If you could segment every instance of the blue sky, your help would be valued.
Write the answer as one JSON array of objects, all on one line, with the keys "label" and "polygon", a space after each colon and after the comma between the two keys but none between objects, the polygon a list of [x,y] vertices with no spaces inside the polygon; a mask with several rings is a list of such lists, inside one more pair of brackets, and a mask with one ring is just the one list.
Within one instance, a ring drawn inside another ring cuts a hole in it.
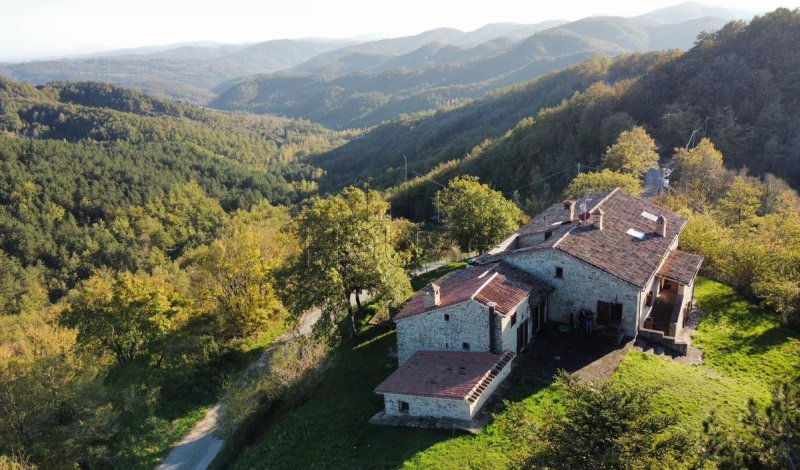
[{"label": "blue sky", "polygon": [[[0,0],[0,61],[71,53],[196,41],[235,43],[255,42],[278,38],[375,36],[388,37],[412,34],[437,27],[452,27],[468,31],[490,22],[532,23],[551,19],[571,20],[596,14],[633,16],[674,4],[678,1],[608,0],[602,3],[571,0],[548,1],[522,0],[462,1],[408,0],[387,2],[354,0]],[[780,6],[796,7],[793,2],[766,0],[714,0],[703,3],[752,12],[768,11]]]}]

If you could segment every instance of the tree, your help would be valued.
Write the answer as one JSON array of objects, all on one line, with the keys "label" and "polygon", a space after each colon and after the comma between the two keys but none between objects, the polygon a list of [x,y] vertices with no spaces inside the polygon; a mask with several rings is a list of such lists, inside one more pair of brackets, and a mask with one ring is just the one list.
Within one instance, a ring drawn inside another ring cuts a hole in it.
[{"label": "tree", "polygon": [[622,132],[619,136],[616,143],[607,148],[602,160],[603,166],[610,170],[631,175],[635,177],[640,177],[649,169],[658,167],[659,156],[655,142],[642,127],[637,126],[631,130]]},{"label": "tree", "polygon": [[589,468],[598,469],[653,468],[669,467],[669,463],[680,460],[684,451],[689,447],[689,441],[675,428],[676,420],[674,416],[665,416],[655,410],[652,404],[653,395],[657,390],[650,388],[625,389],[608,382],[589,384],[582,383],[576,378],[562,371],[557,377],[556,385],[561,393],[562,412],[551,406],[539,420],[533,420],[536,431],[523,433],[536,441],[531,446],[532,454],[526,463],[535,468]]},{"label": "tree", "polygon": [[709,139],[703,138],[697,146],[689,150],[676,148],[674,157],[679,163],[679,173],[678,188],[688,196],[698,202],[713,202],[717,200],[724,188],[725,170],[723,164],[723,156]]},{"label": "tree", "polygon": [[186,250],[212,241],[225,220],[226,216],[218,201],[206,195],[205,191],[196,182],[192,181],[171,190],[166,198],[159,198],[149,203],[147,209],[149,213],[160,220],[164,227],[167,240],[169,240],[168,252],[176,257]]},{"label": "tree", "polygon": [[297,313],[316,307],[321,308],[324,314],[319,327],[324,329],[339,321],[346,312],[349,335],[355,335],[357,331],[354,314],[350,301],[352,295],[358,296],[362,290],[368,291],[375,300],[391,305],[397,305],[406,299],[410,292],[410,282],[403,269],[403,263],[390,242],[389,228],[392,222],[387,214],[389,206],[376,191],[364,191],[351,187],[345,189],[338,195],[322,199],[316,199],[297,216],[293,230],[301,245],[301,255],[294,260],[287,274],[284,301]]},{"label": "tree", "polygon": [[289,218],[286,209],[271,209],[275,212],[260,220],[251,220],[251,214],[241,215],[225,230],[220,238],[187,254],[184,261],[189,272],[192,290],[202,306],[201,310],[211,313],[215,331],[226,339],[248,336],[270,321],[280,317],[284,310],[275,292],[276,271],[295,250],[296,244],[290,235],[282,230]]},{"label": "tree", "polygon": [[639,195],[642,191],[642,182],[641,178],[625,173],[616,172],[608,169],[605,169],[599,172],[583,173],[576,176],[565,190],[564,195],[568,198],[577,198],[592,193],[598,193],[610,191],[618,187],[627,192],[634,195]]},{"label": "tree", "polygon": [[480,183],[477,177],[461,176],[451,180],[448,186],[437,193],[435,203],[444,217],[445,230],[449,237],[456,242],[463,251],[470,252],[477,250],[483,252],[513,232],[522,224],[524,217],[520,209],[512,202],[504,198],[501,192],[490,189],[487,185]]},{"label": "tree", "polygon": [[748,221],[752,221],[761,207],[761,200],[763,193],[760,188],[753,185],[745,178],[741,176],[737,176],[733,181],[724,195],[719,202],[719,210],[725,224],[732,225],[737,225]]},{"label": "tree", "polygon": [[135,273],[125,272],[115,274],[99,272],[84,282],[71,298],[62,318],[63,324],[78,329],[78,342],[102,354],[112,353],[120,366],[126,366],[141,358],[155,358],[158,366],[163,358],[163,342],[168,336],[173,318],[178,311],[179,302],[177,296],[165,274],[159,273],[152,275],[142,272]]},{"label": "tree", "polygon": [[718,468],[785,469],[795,468],[800,461],[800,447],[795,440],[800,432],[800,381],[796,380],[781,384],[773,390],[771,403],[763,410],[751,399],[748,404],[748,413],[742,421],[747,432],[743,433],[738,432],[734,433],[720,426],[714,414],[704,424],[706,434],[705,459],[714,463]]}]

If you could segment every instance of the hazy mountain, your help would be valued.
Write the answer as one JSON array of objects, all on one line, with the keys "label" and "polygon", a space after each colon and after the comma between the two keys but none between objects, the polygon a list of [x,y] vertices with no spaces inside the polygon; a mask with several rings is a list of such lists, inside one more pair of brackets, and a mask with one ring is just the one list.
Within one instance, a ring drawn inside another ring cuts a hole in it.
[{"label": "hazy mountain", "polygon": [[754,16],[754,12],[748,12],[726,8],[707,5],[697,2],[685,2],[680,4],[655,10],[635,18],[664,23],[678,23],[694,19],[710,17],[720,18],[726,20],[749,20]]},{"label": "hazy mountain", "polygon": [[[546,29],[517,42],[507,38],[496,39],[476,46],[462,47],[441,42],[429,42],[410,52],[398,55],[368,53],[379,49],[374,43],[361,44],[325,53],[299,66],[293,70],[321,70],[317,74],[275,75],[259,76],[240,81],[210,102],[210,106],[230,110],[239,110],[309,119],[335,129],[371,126],[404,113],[412,113],[461,103],[507,86],[528,81],[552,71],[576,64],[592,56],[611,56],[631,52],[668,49],[689,49],[700,32],[717,30],[726,22],[719,18],[701,18],[673,24],[618,17],[592,17]],[[435,36],[448,35],[452,42],[459,36],[451,30],[439,30],[424,38],[403,38],[403,46]],[[396,42],[379,41],[385,51],[391,43],[398,47]],[[341,70],[354,70],[342,75]]]},{"label": "hazy mountain", "polygon": [[353,45],[322,54],[293,68],[292,72],[311,73],[331,76],[375,69],[380,69],[382,65],[394,58],[411,53],[430,44],[442,44],[464,48],[470,48],[482,43],[504,38],[514,42],[564,22],[555,20],[535,24],[525,25],[510,23],[490,24],[469,33],[454,29],[444,28],[427,31],[413,36],[385,39]]},{"label": "hazy mountain", "polygon": [[205,102],[213,97],[212,88],[237,77],[262,73],[269,73],[289,68],[317,55],[347,45],[349,41],[317,40],[276,40],[249,45],[189,45],[146,51],[132,50],[118,51],[107,56],[60,60],[38,61],[15,64],[0,64],[0,74],[38,85],[57,80],[74,81],[93,80],[137,87],[146,92],[200,102]]},{"label": "hazy mountain", "polygon": [[[702,127],[701,137],[709,137],[723,154],[727,165],[734,168],[746,167],[754,174],[776,173],[795,187],[800,187],[800,141],[797,137],[800,126],[800,83],[795,78],[800,67],[800,10],[779,9],[745,24],[733,22],[700,40],[699,44],[685,53],[671,52],[628,55],[612,58],[597,58],[458,107],[415,116],[403,117],[381,124],[343,146],[312,159],[327,172],[321,186],[328,191],[366,180],[374,187],[390,187],[403,183],[403,155],[407,156],[409,172],[423,174],[443,185],[456,174],[471,174],[520,200],[553,197],[573,178],[576,163],[598,167],[604,151],[622,131],[641,124],[656,141],[664,158],[669,158],[674,147],[683,147],[694,130]],[[430,216],[430,199],[439,187],[421,177],[406,188],[393,191],[392,213],[421,219]],[[542,178],[557,173],[557,178]]]}]

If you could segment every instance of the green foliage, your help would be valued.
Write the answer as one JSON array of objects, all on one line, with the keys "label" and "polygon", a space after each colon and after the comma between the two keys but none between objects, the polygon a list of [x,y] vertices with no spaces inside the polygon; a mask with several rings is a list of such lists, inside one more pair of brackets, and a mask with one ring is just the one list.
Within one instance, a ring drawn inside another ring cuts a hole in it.
[{"label": "green foliage", "polygon": [[631,175],[635,177],[641,177],[648,169],[657,168],[659,159],[655,142],[642,127],[636,126],[631,130],[622,132],[617,139],[616,143],[606,149],[602,159],[603,166],[612,171]]},{"label": "green foliage", "polygon": [[[707,274],[732,286],[749,297],[758,299],[774,309],[785,323],[796,325],[800,322],[800,256],[800,215],[798,199],[793,191],[785,189],[780,193],[760,181],[722,173],[720,177],[733,180],[717,201],[707,201],[708,212],[704,214],[692,214],[682,235],[681,242],[684,249],[703,255],[705,259],[703,269]],[[770,206],[773,212],[768,212],[764,202],[764,195],[767,190],[774,192]]]},{"label": "green foliage", "polygon": [[32,267],[23,268],[17,259],[8,256],[0,250],[0,315],[7,314],[17,314],[35,311],[47,305],[48,301],[47,292],[44,286],[43,271],[40,267]]},{"label": "green foliage", "polygon": [[724,187],[725,175],[723,164],[723,156],[715,147],[709,138],[703,138],[698,145],[689,150],[683,148],[677,149],[674,157],[679,164],[680,174],[678,185],[679,189],[691,200],[701,204],[707,201],[712,201],[718,199]]},{"label": "green foliage", "polygon": [[200,310],[208,313],[208,321],[213,335],[223,341],[251,335],[272,321],[282,316],[283,308],[275,292],[276,272],[295,249],[295,243],[283,229],[290,219],[286,210],[263,204],[251,211],[239,213],[218,239],[187,254],[182,261],[189,274],[191,289]]},{"label": "green foliage", "polygon": [[501,241],[519,227],[523,221],[523,214],[514,203],[505,199],[500,192],[493,190],[474,177],[459,177],[452,180],[446,188],[437,193],[435,200],[444,217],[444,224],[447,235],[467,253],[475,251],[484,252]]},{"label": "green foliage", "polygon": [[719,209],[722,219],[726,225],[735,225],[750,222],[754,219],[757,213],[761,208],[763,195],[760,188],[749,183],[745,178],[738,176],[733,181],[722,198],[719,201]]},{"label": "green foliage", "polygon": [[[685,459],[684,451],[689,447],[689,442],[676,426],[677,420],[674,416],[664,416],[652,405],[651,396],[658,390],[645,387],[627,389],[608,382],[585,384],[563,371],[557,377],[555,383],[561,397],[559,408],[545,411],[541,419],[533,425],[533,429],[524,429],[522,434],[533,441],[533,454],[527,461],[532,468],[593,468],[602,469],[651,468],[674,465]],[[518,428],[531,427],[529,420],[522,415],[523,419]]]},{"label": "green foliage", "polygon": [[606,192],[618,187],[624,191],[634,195],[639,195],[642,191],[642,182],[641,178],[630,174],[613,171],[608,169],[601,170],[603,171],[588,173],[582,173],[575,177],[569,185],[564,191],[564,196],[568,198],[577,198],[589,194]]},{"label": "green foliage", "polygon": [[355,188],[347,188],[338,195],[314,200],[297,217],[293,233],[300,242],[302,252],[294,261],[284,295],[285,303],[292,306],[294,313],[300,313],[312,308],[321,308],[324,314],[319,328],[329,328],[339,322],[346,312],[348,321],[348,330],[351,335],[356,334],[355,323],[350,298],[364,290],[368,291],[374,299],[391,306],[399,305],[410,295],[410,284],[403,268],[403,262],[393,247],[389,234],[391,221],[387,213],[389,206],[376,191],[365,191]]},{"label": "green foliage", "polygon": [[800,431],[800,385],[796,379],[792,382],[782,384],[774,389],[771,402],[763,412],[753,399],[748,404],[748,413],[742,422],[749,433],[743,434],[728,433],[718,425],[714,415],[704,424],[708,435],[705,457],[722,468],[780,469],[791,468],[800,458],[800,451],[793,439]]},{"label": "green foliage", "polygon": [[166,275],[162,273],[151,275],[141,272],[134,274],[127,272],[116,274],[101,271],[82,283],[78,291],[71,299],[63,317],[64,324],[78,330],[78,341],[102,354],[112,354],[120,366],[132,365],[137,359],[154,360],[159,364],[163,358],[166,342],[175,316],[181,302]]}]

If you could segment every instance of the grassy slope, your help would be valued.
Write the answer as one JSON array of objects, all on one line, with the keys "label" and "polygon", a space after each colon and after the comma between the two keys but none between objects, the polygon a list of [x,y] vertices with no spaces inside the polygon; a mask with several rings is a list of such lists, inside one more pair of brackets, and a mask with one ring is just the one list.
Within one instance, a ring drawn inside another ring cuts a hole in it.
[{"label": "grassy slope", "polygon": [[[174,400],[165,400],[158,404],[165,419],[170,420],[169,430],[161,435],[159,440],[146,447],[147,454],[142,456],[140,468],[145,469],[152,468],[165,458],[172,446],[188,434],[218,400],[222,390],[221,386],[226,380],[219,380],[214,383],[207,382],[203,385],[204,393],[189,393]],[[225,375],[226,379],[233,378],[240,374],[258,358],[264,350],[268,347],[282,334],[287,330],[287,324],[279,322],[243,342],[236,351],[229,355]]]},{"label": "grassy slope", "polygon": [[749,397],[765,404],[775,383],[791,377],[800,370],[800,335],[779,326],[771,313],[741,299],[731,288],[709,280],[699,280],[696,289],[696,300],[700,308],[707,313],[696,334],[694,344],[704,351],[704,365],[696,367],[683,365],[658,357],[637,353],[628,354],[615,375],[616,381],[633,387],[637,384],[656,385],[663,387],[657,398],[660,407],[676,412],[688,428],[699,430],[702,422],[713,410],[724,423],[737,426],[737,417],[745,410]]},{"label": "grassy slope", "polygon": [[[394,346],[394,334],[373,329],[366,332],[357,344],[343,348],[335,366],[329,373],[315,397],[295,410],[284,410],[276,415],[263,434],[237,462],[237,468],[501,468],[510,466],[509,442],[496,431],[498,426],[492,424],[479,436],[456,434],[450,432],[373,426],[366,423],[370,416],[381,409],[382,400],[371,391],[394,367],[386,355],[388,348]],[[733,424],[751,396],[765,402],[773,383],[800,369],[800,336],[782,328],[766,313],[736,296],[731,289],[716,282],[700,280],[696,289],[697,302],[708,314],[697,333],[695,344],[704,350],[706,363],[701,366],[688,366],[650,355],[630,352],[613,379],[626,386],[657,385],[663,387],[656,399],[661,407],[676,411],[684,424],[700,432],[702,421],[715,409],[725,423]],[[516,385],[514,400],[522,400],[535,411],[544,402],[558,401],[558,397],[552,388],[543,383],[522,383]]]}]

